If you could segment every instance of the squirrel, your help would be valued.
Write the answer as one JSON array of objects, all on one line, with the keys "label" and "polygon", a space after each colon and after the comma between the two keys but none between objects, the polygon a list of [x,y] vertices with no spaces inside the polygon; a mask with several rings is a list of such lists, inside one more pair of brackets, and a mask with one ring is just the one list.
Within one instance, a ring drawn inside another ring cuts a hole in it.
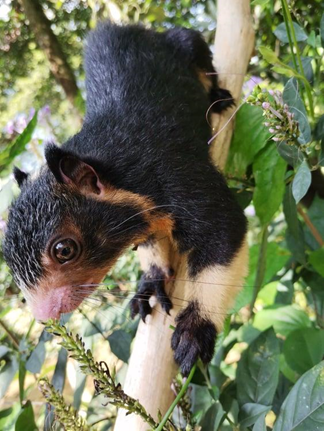
[{"label": "squirrel", "polygon": [[[14,167],[14,175],[21,192],[10,208],[3,248],[4,256],[36,319],[43,321],[74,310],[93,291],[123,252],[132,245],[137,247],[140,254],[145,256],[142,276],[130,305],[132,317],[138,314],[144,319],[152,310],[148,297],[155,296],[167,314],[172,309],[172,302],[165,292],[165,283],[172,275],[168,247],[174,248],[186,261],[186,274],[195,287],[185,309],[178,313],[171,343],[175,359],[186,376],[199,356],[205,364],[212,360],[217,332],[221,331],[224,318],[243,282],[247,267],[246,218],[227,185],[223,176],[212,163],[207,143],[211,132],[205,116],[211,104],[214,112],[220,112],[234,104],[230,91],[219,88],[209,47],[198,32],[184,28],[174,28],[161,33],[135,25],[122,26],[106,22],[99,25],[87,38],[84,58],[86,78],[86,113],[82,129],[61,146],[49,142],[45,149],[45,163],[37,173],[28,174]],[[208,312],[209,295],[217,295],[218,313]],[[212,285],[212,289],[204,289],[204,283]],[[94,286],[81,290],[77,286]]]}]

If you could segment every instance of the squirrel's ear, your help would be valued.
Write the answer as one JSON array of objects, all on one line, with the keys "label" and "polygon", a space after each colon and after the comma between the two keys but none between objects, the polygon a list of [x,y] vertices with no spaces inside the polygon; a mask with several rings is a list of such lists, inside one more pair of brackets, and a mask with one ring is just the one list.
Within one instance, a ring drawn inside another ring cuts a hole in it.
[{"label": "squirrel's ear", "polygon": [[23,183],[27,180],[28,176],[28,174],[20,170],[19,168],[15,167],[14,167],[13,171],[14,177],[18,184],[20,188],[22,187]]},{"label": "squirrel's ear", "polygon": [[62,149],[53,144],[46,145],[45,153],[45,157],[49,168],[59,183],[74,184],[82,193],[93,193],[100,194],[103,190],[104,186],[100,181],[98,176],[94,168],[88,164],[66,152]]}]

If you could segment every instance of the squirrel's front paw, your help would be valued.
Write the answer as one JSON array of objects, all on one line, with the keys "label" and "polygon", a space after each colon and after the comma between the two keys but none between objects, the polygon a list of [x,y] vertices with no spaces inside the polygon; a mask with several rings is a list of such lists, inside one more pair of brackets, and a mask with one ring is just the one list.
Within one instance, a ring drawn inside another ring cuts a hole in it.
[{"label": "squirrel's front paw", "polygon": [[172,307],[172,303],[165,291],[165,287],[166,277],[163,271],[154,264],[150,269],[150,271],[143,274],[138,285],[137,292],[131,301],[130,305],[131,313],[131,317],[134,318],[139,313],[143,321],[145,321],[146,316],[152,312],[152,307],[149,299],[156,296],[156,299],[161,305],[164,310],[168,315]]},{"label": "squirrel's front paw", "polygon": [[217,332],[215,326],[208,318],[204,317],[201,313],[198,301],[195,300],[189,303],[189,304],[176,318],[177,325],[172,337],[171,346],[174,351],[174,357],[180,368],[183,375],[187,377],[196,360],[200,357],[204,363],[210,362],[213,356]]}]

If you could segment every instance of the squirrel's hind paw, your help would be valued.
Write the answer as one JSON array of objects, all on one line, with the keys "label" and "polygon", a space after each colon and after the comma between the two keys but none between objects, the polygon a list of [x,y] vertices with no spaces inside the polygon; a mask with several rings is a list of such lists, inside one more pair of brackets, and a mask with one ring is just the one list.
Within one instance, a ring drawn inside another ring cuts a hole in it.
[{"label": "squirrel's hind paw", "polygon": [[177,325],[172,337],[171,346],[174,351],[174,355],[175,361],[179,364],[181,371],[184,376],[188,376],[191,369],[199,357],[200,357],[204,364],[210,362],[213,356],[217,332],[214,324],[207,318],[201,314],[198,301],[192,301],[176,318]]}]

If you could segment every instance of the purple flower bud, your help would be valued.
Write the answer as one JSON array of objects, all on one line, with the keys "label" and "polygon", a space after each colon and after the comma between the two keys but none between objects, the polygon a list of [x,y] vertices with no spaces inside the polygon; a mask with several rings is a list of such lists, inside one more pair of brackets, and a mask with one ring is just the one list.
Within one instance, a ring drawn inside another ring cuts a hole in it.
[{"label": "purple flower bud", "polygon": [[275,129],[271,128],[269,128],[269,132],[271,133],[275,133],[277,131]]},{"label": "purple flower bud", "polygon": [[270,103],[268,102],[263,102],[262,104],[262,108],[265,109],[269,109],[270,107]]},{"label": "purple flower bud", "polygon": [[272,90],[270,90],[268,91],[271,96],[273,96],[274,95],[274,91]]},{"label": "purple flower bud", "polygon": [[264,122],[264,126],[266,127],[270,127],[271,123],[267,122]]},{"label": "purple flower bud", "polygon": [[272,140],[276,142],[278,142],[282,139],[278,137],[277,137],[273,137]]},{"label": "purple flower bud", "polygon": [[280,125],[276,125],[276,129],[279,130],[283,129],[282,128]]}]

